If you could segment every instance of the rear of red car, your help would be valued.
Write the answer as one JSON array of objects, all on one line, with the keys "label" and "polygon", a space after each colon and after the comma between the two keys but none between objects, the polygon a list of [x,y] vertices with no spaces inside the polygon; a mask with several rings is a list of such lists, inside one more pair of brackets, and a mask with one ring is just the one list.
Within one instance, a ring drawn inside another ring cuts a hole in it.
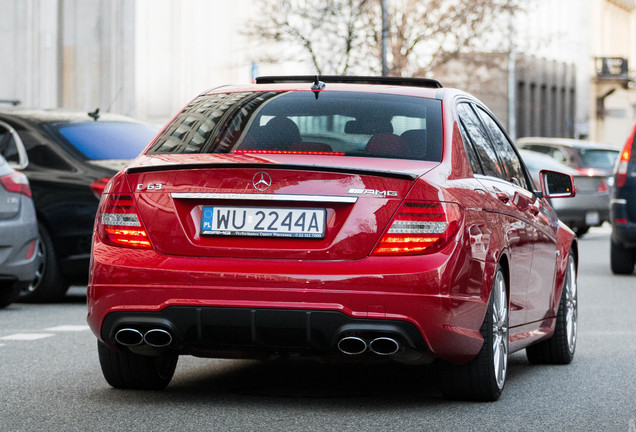
[{"label": "rear of red car", "polygon": [[221,88],[196,98],[170,123],[148,150],[106,186],[97,216],[88,297],[90,326],[101,341],[102,356],[122,347],[138,354],[156,355],[170,353],[217,357],[246,357],[285,353],[325,356],[401,356],[404,361],[426,362],[435,357],[461,362],[477,354],[483,342],[479,331],[488,299],[480,289],[484,281],[471,278],[466,266],[468,246],[462,240],[464,209],[442,184],[450,169],[442,163],[445,137],[442,121],[442,103],[435,90],[329,84],[326,90],[304,84],[260,85],[243,88]]}]

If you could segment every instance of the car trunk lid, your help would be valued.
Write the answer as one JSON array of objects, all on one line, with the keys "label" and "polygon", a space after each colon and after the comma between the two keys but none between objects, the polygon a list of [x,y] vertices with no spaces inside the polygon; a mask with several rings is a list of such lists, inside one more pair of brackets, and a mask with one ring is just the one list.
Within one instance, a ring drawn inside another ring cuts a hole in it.
[{"label": "car trunk lid", "polygon": [[308,164],[307,157],[283,156],[254,157],[245,155],[166,155],[142,157],[126,172],[140,218],[154,247],[163,254],[206,257],[222,257],[343,260],[360,259],[369,255],[415,180],[438,163],[391,161],[394,167],[388,171],[385,159],[366,159],[346,158],[346,165],[330,156],[314,156]]}]

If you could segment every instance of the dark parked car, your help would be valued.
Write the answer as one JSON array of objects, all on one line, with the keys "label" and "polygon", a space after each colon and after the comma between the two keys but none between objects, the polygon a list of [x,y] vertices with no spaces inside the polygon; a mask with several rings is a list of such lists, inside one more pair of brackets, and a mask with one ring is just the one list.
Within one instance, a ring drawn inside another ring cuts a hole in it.
[{"label": "dark parked car", "polygon": [[636,125],[634,125],[625,145],[615,169],[614,187],[612,189],[611,208],[610,206],[612,225],[611,245],[610,254],[612,271],[617,274],[629,274],[633,272],[636,259],[636,152],[633,144],[636,137]]},{"label": "dark parked car", "polygon": [[573,168],[581,174],[590,176],[599,175],[611,176],[615,163],[619,153],[618,149],[601,144],[583,140],[560,138],[532,137],[525,137],[516,140],[517,148],[524,149],[546,154],[560,162]]},{"label": "dark parked car", "polygon": [[32,284],[35,278],[39,260],[37,252],[38,248],[38,234],[36,217],[28,181],[25,175],[15,171],[0,155],[0,308],[4,308],[18,298],[20,290]]},{"label": "dark parked car", "polygon": [[579,237],[587,233],[591,226],[600,226],[604,222],[609,221],[609,200],[610,192],[606,175],[594,175],[582,174],[574,169],[559,162],[547,155],[527,150],[519,150],[521,155],[536,184],[538,184],[541,170],[546,169],[571,174],[574,180],[576,196],[572,198],[555,198],[550,201],[560,219],[573,229]]},{"label": "dark parked car", "polygon": [[63,297],[71,283],[87,283],[91,238],[94,220],[100,195],[108,180],[146,146],[157,132],[156,128],[123,116],[91,114],[53,110],[30,110],[9,109],[0,111],[0,153],[9,161],[19,166],[29,180],[36,210],[40,237],[39,253],[42,258],[37,280],[23,291],[23,300],[34,301],[56,301]]},{"label": "dark parked car", "polygon": [[490,111],[476,99],[461,91],[441,88],[437,80],[330,76],[315,80],[311,77],[266,77],[249,86],[224,86],[201,95],[186,106],[139,157],[110,180],[103,194],[96,219],[88,294],[88,323],[98,339],[99,359],[106,381],[116,388],[159,389],[170,383],[179,355],[238,358],[269,358],[284,355],[367,361],[393,360],[419,366],[439,361],[443,394],[450,398],[497,400],[506,382],[508,354],[525,348],[530,363],[570,363],[575,353],[577,322],[577,238],[558,218],[545,199],[573,195],[572,176],[551,171],[542,172],[541,191],[536,190],[513,144]]}]

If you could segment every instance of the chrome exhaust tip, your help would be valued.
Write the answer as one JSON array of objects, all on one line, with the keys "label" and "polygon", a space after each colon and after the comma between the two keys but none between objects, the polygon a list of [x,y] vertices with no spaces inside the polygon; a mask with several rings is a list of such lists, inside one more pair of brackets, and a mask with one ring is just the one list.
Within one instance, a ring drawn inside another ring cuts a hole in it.
[{"label": "chrome exhaust tip", "polygon": [[131,328],[123,328],[118,331],[115,335],[115,341],[120,344],[126,346],[136,346],[141,345],[144,340],[144,335],[138,330]]},{"label": "chrome exhaust tip", "polygon": [[372,340],[369,345],[369,349],[374,353],[380,355],[391,355],[395,354],[399,351],[401,347],[400,343],[396,340],[392,338],[388,337],[379,337]]},{"label": "chrome exhaust tip", "polygon": [[143,341],[147,344],[151,346],[156,348],[165,347],[171,344],[173,340],[172,335],[168,331],[161,329],[152,329],[147,331],[143,337]]},{"label": "chrome exhaust tip", "polygon": [[364,353],[367,349],[367,345],[366,341],[361,338],[353,336],[348,336],[340,339],[337,346],[340,351],[345,354],[350,355],[358,355]]}]

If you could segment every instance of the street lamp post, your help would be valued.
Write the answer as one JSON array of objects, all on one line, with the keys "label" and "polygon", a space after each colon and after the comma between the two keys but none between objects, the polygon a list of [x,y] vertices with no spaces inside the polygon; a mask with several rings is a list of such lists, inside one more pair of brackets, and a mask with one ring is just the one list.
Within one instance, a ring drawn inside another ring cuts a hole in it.
[{"label": "street lamp post", "polygon": [[508,1],[509,11],[509,42],[508,65],[508,131],[509,135],[513,141],[517,138],[516,123],[516,64],[515,31],[515,26],[513,9],[511,0]]},{"label": "street lamp post", "polygon": [[382,18],[382,29],[381,52],[382,72],[382,76],[388,76],[387,52],[387,48],[389,43],[388,26],[387,0],[381,0]]}]

